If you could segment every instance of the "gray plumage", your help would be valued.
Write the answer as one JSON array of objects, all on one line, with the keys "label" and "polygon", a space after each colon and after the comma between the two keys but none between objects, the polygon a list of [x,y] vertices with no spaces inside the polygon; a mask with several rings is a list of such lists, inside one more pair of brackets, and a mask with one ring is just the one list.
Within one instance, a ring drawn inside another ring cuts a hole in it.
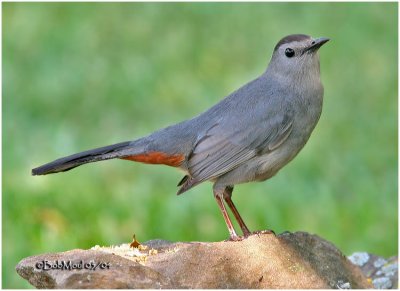
[{"label": "gray plumage", "polygon": [[[33,175],[39,175],[69,170],[82,164],[114,158],[139,157],[153,153],[164,153],[168,156],[182,155],[182,161],[177,166],[187,172],[187,176],[180,182],[178,195],[205,181],[212,181],[214,185],[214,194],[217,200],[223,197],[229,205],[230,196],[234,185],[247,182],[266,180],[274,175],[297,155],[306,143],[318,121],[322,110],[323,88],[320,79],[319,57],[317,51],[328,39],[324,38],[314,39],[306,35],[291,35],[282,39],[276,46],[267,70],[259,77],[243,86],[203,113],[191,119],[155,132],[148,136],[131,142],[127,142],[88,151],[61,159],[32,170]],[[237,235],[233,232],[226,220],[232,239]],[[248,228],[239,222],[246,236]]]}]

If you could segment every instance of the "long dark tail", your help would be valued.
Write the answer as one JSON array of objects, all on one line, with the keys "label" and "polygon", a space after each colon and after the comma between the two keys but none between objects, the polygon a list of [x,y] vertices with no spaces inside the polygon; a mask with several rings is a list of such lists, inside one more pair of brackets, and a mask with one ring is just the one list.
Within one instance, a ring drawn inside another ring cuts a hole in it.
[{"label": "long dark tail", "polygon": [[43,175],[67,171],[84,164],[94,162],[117,158],[121,159],[150,164],[162,164],[175,167],[179,167],[185,159],[185,154],[171,147],[169,149],[167,143],[154,143],[152,136],[138,139],[138,140],[119,143],[112,145],[86,151],[62,158],[46,164],[32,170],[32,175]]},{"label": "long dark tail", "polygon": [[79,166],[87,163],[116,158],[122,158],[128,155],[127,153],[132,150],[133,142],[123,142],[112,145],[94,149],[86,151],[58,159],[54,161],[41,166],[34,169],[32,169],[32,175],[44,175],[54,173],[67,171]]}]

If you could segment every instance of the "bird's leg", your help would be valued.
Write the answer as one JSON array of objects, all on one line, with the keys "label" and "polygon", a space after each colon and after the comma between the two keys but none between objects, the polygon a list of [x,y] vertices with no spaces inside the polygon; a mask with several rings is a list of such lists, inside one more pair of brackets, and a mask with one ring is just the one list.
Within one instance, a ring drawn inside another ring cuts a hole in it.
[{"label": "bird's leg", "polygon": [[224,189],[216,189],[214,186],[213,193],[214,191],[214,196],[221,211],[226,224],[230,235],[230,239],[234,241],[239,240],[239,238],[236,233],[233,226],[229,216],[226,210],[223,200],[224,195],[225,191]]},{"label": "bird's leg", "polygon": [[233,187],[226,187],[223,196],[227,204],[231,210],[235,217],[243,233],[244,237],[246,237],[250,235],[251,233],[241,217],[231,198],[233,190]]}]

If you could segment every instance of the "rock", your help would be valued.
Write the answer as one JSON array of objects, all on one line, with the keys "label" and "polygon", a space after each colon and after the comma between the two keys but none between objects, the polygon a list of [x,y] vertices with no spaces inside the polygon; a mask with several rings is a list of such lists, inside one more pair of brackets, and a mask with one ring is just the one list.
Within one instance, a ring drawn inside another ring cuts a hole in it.
[{"label": "rock", "polygon": [[[68,289],[83,288],[104,288],[117,289],[122,288],[126,289],[131,288],[174,288],[169,279],[157,272],[134,261],[118,256],[100,251],[90,250],[80,250],[75,250],[54,254],[48,254],[30,257],[23,260],[17,265],[17,273],[26,279],[34,286],[38,288],[64,288]],[[104,265],[95,267],[99,263],[104,263]],[[71,261],[71,265],[67,264]]]},{"label": "rock", "polygon": [[390,278],[386,277],[379,277],[381,278],[376,278],[372,280],[372,282],[374,286],[374,288],[379,289],[391,289],[392,287],[393,286],[391,281]]},{"label": "rock", "polygon": [[363,273],[373,285],[377,289],[398,289],[398,258],[397,256],[386,259],[372,254],[366,253],[355,253],[348,257],[352,263],[360,267]]},{"label": "rock", "polygon": [[95,247],[90,250],[74,250],[62,253],[38,255],[24,259],[15,267],[19,274],[37,288],[201,288],[217,289],[222,288],[264,288],[322,288],[372,288],[371,282],[364,276],[358,266],[353,265],[335,246],[317,236],[302,232],[286,233],[277,236],[267,233],[256,234],[240,241],[208,242],[180,242],[176,243],[160,240],[153,240],[143,244],[136,248],[130,248],[128,244],[112,247]]},{"label": "rock", "polygon": [[348,257],[348,259],[354,264],[361,267],[366,263],[367,263],[370,257],[368,253],[364,252],[357,252]]}]

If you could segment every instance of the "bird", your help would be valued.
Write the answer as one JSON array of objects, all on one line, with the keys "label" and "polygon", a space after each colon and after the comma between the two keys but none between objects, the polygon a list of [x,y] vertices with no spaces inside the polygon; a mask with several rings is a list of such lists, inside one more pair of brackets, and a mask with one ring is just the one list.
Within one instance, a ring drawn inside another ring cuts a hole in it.
[{"label": "bird", "polygon": [[[324,91],[320,76],[319,48],[330,40],[326,37],[314,38],[304,34],[293,34],[284,37],[275,45],[267,69],[259,76],[241,87],[204,112],[192,118],[161,129],[141,138],[85,151],[58,159],[33,169],[31,175],[43,175],[67,171],[84,164],[112,159],[120,159],[150,164],[160,164],[178,168],[184,171],[185,175],[178,184],[178,196],[205,181],[213,182],[213,194],[227,227],[229,234],[229,240],[235,241],[243,239],[252,234],[242,218],[232,200],[232,194],[235,185],[249,182],[264,181],[272,177],[295,157],[307,142],[321,115]],[[227,210],[228,205],[244,236],[237,235]]]}]

